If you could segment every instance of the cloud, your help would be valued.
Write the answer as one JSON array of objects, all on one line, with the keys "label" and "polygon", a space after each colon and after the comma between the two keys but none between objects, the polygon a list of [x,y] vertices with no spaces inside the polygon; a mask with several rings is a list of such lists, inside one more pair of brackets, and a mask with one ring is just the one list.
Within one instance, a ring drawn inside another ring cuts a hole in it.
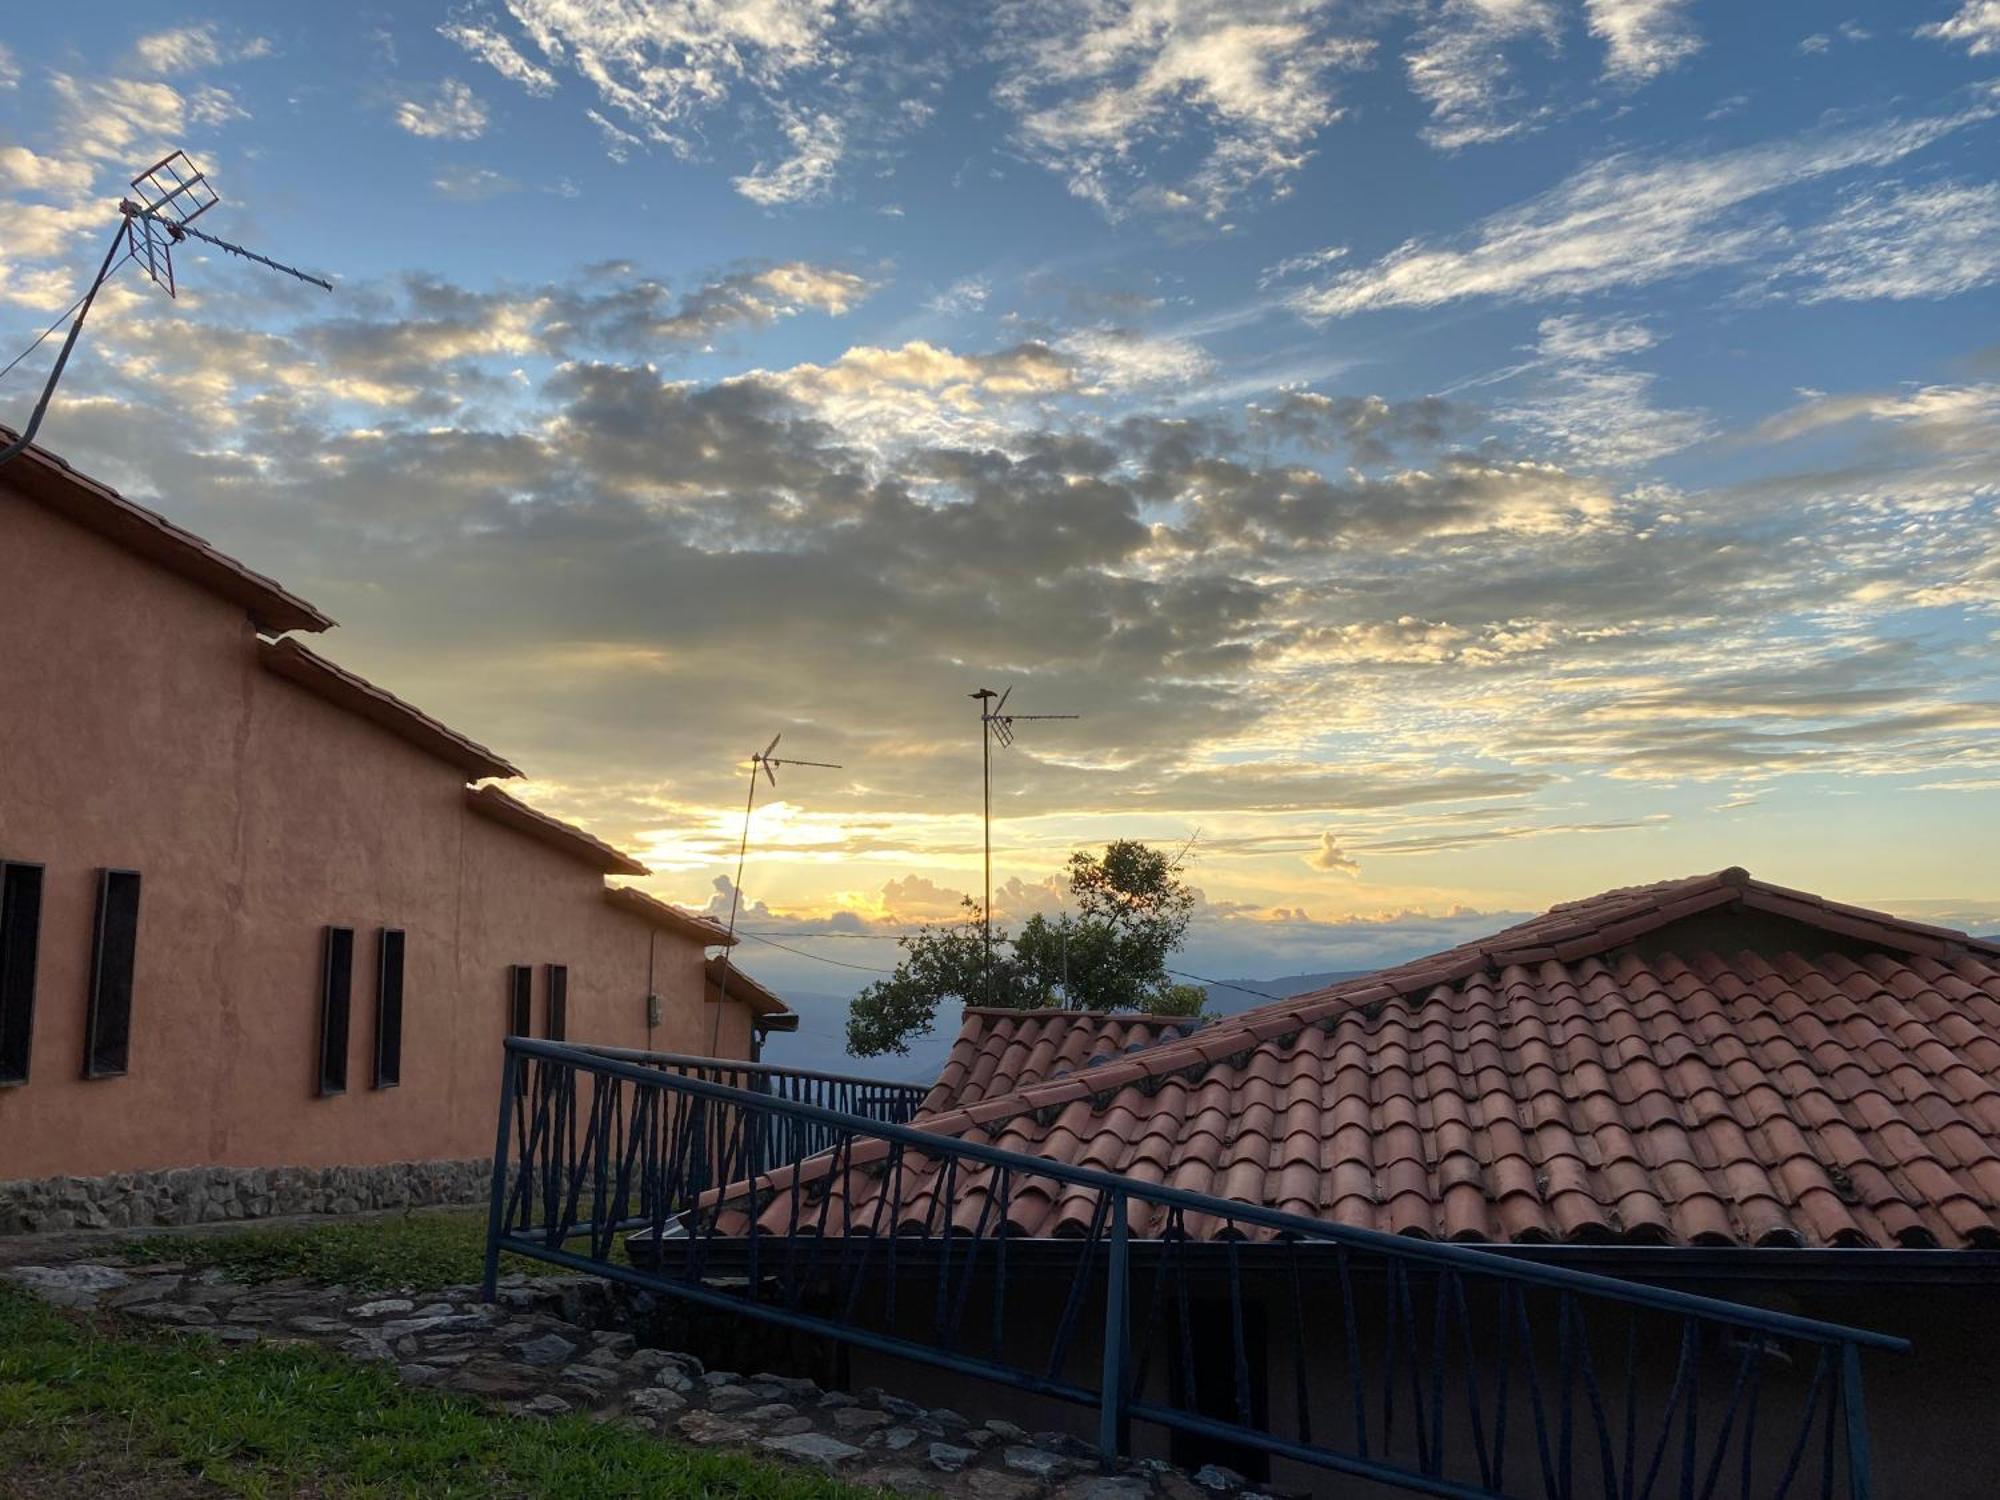
[{"label": "cloud", "polygon": [[21,145],[0,146],[0,190],[33,192],[71,201],[81,199],[89,193],[96,169],[87,161],[40,156]]},{"label": "cloud", "polygon": [[2000,51],[2000,0],[1963,0],[1959,10],[1946,20],[1917,27],[1918,36],[1966,46],[1969,55],[1980,56]]},{"label": "cloud", "polygon": [[1590,318],[1569,314],[1541,320],[1529,398],[1498,410],[1496,416],[1529,434],[1530,439],[1590,468],[1632,468],[1685,448],[1713,434],[1715,425],[1700,411],[1659,406],[1653,398],[1654,376],[1623,363],[1628,357],[1651,348],[1658,341],[1648,325],[1633,317]]},{"label": "cloud", "polygon": [[792,154],[769,167],[760,162],[751,172],[732,179],[734,187],[743,196],[767,207],[800,202],[823,196],[828,191],[843,155],[844,131],[840,121],[830,114],[799,115],[788,118],[782,128]]},{"label": "cloud", "polygon": [[532,95],[551,96],[556,88],[556,78],[549,70],[534,63],[521,54],[510,40],[494,27],[467,21],[454,21],[438,28],[439,34],[464,49],[470,56],[492,68],[503,77],[519,85]]},{"label": "cloud", "polygon": [[397,106],[394,119],[401,128],[420,138],[459,141],[476,140],[484,134],[489,123],[486,108],[468,86],[455,78],[446,78],[428,103],[408,99]]},{"label": "cloud", "polygon": [[1359,863],[1341,847],[1336,836],[1330,829],[1321,833],[1318,846],[1304,859],[1307,865],[1316,870],[1339,873],[1357,878],[1360,871]]},{"label": "cloud", "polygon": [[140,70],[154,74],[171,75],[232,62],[268,56],[273,48],[266,38],[254,37],[239,43],[226,43],[220,36],[214,22],[172,28],[142,37],[134,44],[134,59]]},{"label": "cloud", "polygon": [[930,310],[944,316],[958,316],[983,309],[991,294],[991,282],[984,276],[970,276],[961,278],[927,300],[925,306]]},{"label": "cloud", "polygon": [[1953,112],[1814,134],[1713,155],[1648,162],[1628,154],[1613,155],[1587,166],[1550,191],[1488,217],[1451,244],[1411,240],[1372,265],[1349,270],[1294,295],[1291,304],[1309,318],[1327,318],[1392,307],[1431,307],[1467,299],[1536,300],[1638,286],[1756,259],[1789,242],[1783,223],[1758,205],[1785,189],[1837,175],[1891,165],[1960,130],[1995,118],[2000,94],[1986,87],[1965,107]]},{"label": "cloud", "polygon": [[[1342,113],[1332,90],[1336,74],[1366,62],[1373,44],[1337,31],[1338,8],[1327,0],[1248,0],[1225,8],[1187,0],[1132,6],[1110,0],[1011,0],[996,12],[993,48],[1001,70],[995,96],[1012,113],[1020,149],[1066,179],[1071,192],[1116,212],[1135,205],[1221,217],[1252,188],[1282,195],[1314,149],[1315,138]],[[1162,185],[1147,165],[1198,131],[1206,134],[1204,157],[1177,185]]]},{"label": "cloud", "polygon": [[1641,83],[1672,69],[1698,51],[1702,45],[1687,16],[1688,0],[1586,0],[1590,33],[1607,44],[1605,75],[1616,82]]},{"label": "cloud", "polygon": [[762,326],[812,310],[839,317],[851,311],[871,293],[875,284],[855,271],[804,261],[792,261],[774,265],[745,267],[708,281],[675,298],[662,282],[634,276],[629,266],[614,264],[603,269],[617,274],[609,290],[548,289],[550,346],[560,348],[575,344],[625,351],[645,351],[663,344],[700,345],[731,330]]},{"label": "cloud", "polygon": [[481,202],[519,190],[519,184],[504,174],[489,168],[452,166],[446,168],[433,182],[433,187],[444,196],[458,202]]},{"label": "cloud", "polygon": [[1947,181],[1919,187],[1902,185],[1873,189],[1851,196],[1839,210],[1803,238],[1806,247],[1773,269],[1771,283],[1804,303],[1949,297],[2000,281],[2000,184]]},{"label": "cloud", "polygon": [[0,92],[17,88],[21,75],[19,67],[10,49],[0,43]]},{"label": "cloud", "polygon": [[1529,127],[1540,112],[1519,109],[1520,91],[1510,85],[1506,47],[1524,39],[1538,39],[1551,50],[1559,43],[1560,12],[1553,0],[1443,0],[1414,38],[1414,45],[1404,60],[1411,89],[1431,108],[1432,122],[1422,133],[1431,144],[1446,151],[1501,140]]}]

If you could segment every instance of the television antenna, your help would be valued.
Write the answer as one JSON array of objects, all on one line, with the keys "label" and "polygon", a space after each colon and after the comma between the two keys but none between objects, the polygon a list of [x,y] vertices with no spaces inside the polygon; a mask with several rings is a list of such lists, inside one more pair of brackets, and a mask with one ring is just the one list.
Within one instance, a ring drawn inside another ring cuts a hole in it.
[{"label": "television antenna", "polygon": [[999,694],[984,688],[967,695],[981,703],[985,898],[982,910],[985,990],[988,1005],[993,1003],[992,936],[991,751],[996,739],[1003,748],[1012,747],[1015,736],[1014,725],[1019,722],[1080,719],[1077,714],[1009,714],[1004,709],[1012,690],[1011,686]]},{"label": "television antenna", "polygon": [[[75,316],[26,428],[0,452],[2,466],[32,443],[98,292],[127,261],[137,264],[145,275],[172,298],[178,297],[172,251],[190,238],[329,292],[335,289],[329,281],[193,227],[193,221],[219,203],[219,193],[183,151],[176,150],[130,180],[131,195],[118,203],[119,221],[97,273],[82,296],[63,317]],[[14,363],[34,349],[63,321],[60,316]]]},{"label": "television antenna", "polygon": [[727,926],[730,942],[724,946],[715,1017],[711,1029],[710,1055],[714,1057],[719,1041],[719,1031],[727,990],[748,841],[760,771],[774,789],[777,784],[775,768],[783,766],[842,769],[840,764],[778,757],[775,753],[782,738],[781,731],[762,751],[754,752],[749,760],[749,784]]}]

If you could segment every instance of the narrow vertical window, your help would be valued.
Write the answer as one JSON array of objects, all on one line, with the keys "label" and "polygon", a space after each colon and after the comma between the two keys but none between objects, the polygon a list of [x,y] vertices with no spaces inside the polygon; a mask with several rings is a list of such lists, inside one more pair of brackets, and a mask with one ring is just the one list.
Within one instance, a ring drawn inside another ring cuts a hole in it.
[{"label": "narrow vertical window", "polygon": [[0,863],[0,1085],[23,1083],[28,1079],[35,992],[43,866],[25,863]]},{"label": "narrow vertical window", "polygon": [[141,881],[138,871],[105,869],[99,875],[87,1017],[84,1075],[89,1078],[121,1076],[128,1071]]},{"label": "narrow vertical window", "polygon": [[398,929],[383,928],[379,931],[376,1009],[376,1041],[374,1086],[379,1089],[397,1087],[400,1083],[402,1039],[405,933]]},{"label": "narrow vertical window", "polygon": [[548,964],[546,970],[546,1003],[545,1034],[548,1040],[565,1041],[567,1022],[567,989],[568,971],[566,965]]},{"label": "narrow vertical window", "polygon": [[350,928],[327,926],[324,931],[319,1078],[319,1093],[324,1096],[345,1093],[347,1083],[354,931]]},{"label": "narrow vertical window", "polygon": [[532,1036],[531,1004],[532,988],[532,967],[528,965],[511,965],[508,972],[509,1016],[509,1036]]}]

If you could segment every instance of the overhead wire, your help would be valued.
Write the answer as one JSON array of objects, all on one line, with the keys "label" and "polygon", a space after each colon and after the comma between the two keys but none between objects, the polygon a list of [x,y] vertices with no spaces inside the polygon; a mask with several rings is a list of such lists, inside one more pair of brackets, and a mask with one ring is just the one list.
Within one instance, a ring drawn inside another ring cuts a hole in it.
[{"label": "overhead wire", "polygon": [[895,970],[849,963],[832,959],[802,949],[798,949],[746,930],[738,934],[794,954],[819,962],[856,971],[887,975],[895,973]]},{"label": "overhead wire", "polygon": [[0,368],[0,378],[4,378],[74,314],[90,296],[89,290],[82,294],[26,347],[10,361],[4,368]]}]

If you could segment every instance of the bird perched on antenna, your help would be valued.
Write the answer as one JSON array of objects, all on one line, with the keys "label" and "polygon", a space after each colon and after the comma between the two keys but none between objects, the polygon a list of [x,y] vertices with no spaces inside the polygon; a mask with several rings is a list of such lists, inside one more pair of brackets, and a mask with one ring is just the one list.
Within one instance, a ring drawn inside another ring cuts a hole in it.
[{"label": "bird perched on antenna", "polygon": [[178,297],[172,249],[191,238],[329,292],[333,290],[331,282],[195,228],[191,222],[219,203],[219,194],[184,152],[177,150],[129,180],[132,196],[119,201],[120,220],[97,273],[73,310],[76,315],[28,423],[19,436],[0,451],[0,465],[6,464],[33,441],[98,291],[127,259],[137,264],[152,282]]}]

